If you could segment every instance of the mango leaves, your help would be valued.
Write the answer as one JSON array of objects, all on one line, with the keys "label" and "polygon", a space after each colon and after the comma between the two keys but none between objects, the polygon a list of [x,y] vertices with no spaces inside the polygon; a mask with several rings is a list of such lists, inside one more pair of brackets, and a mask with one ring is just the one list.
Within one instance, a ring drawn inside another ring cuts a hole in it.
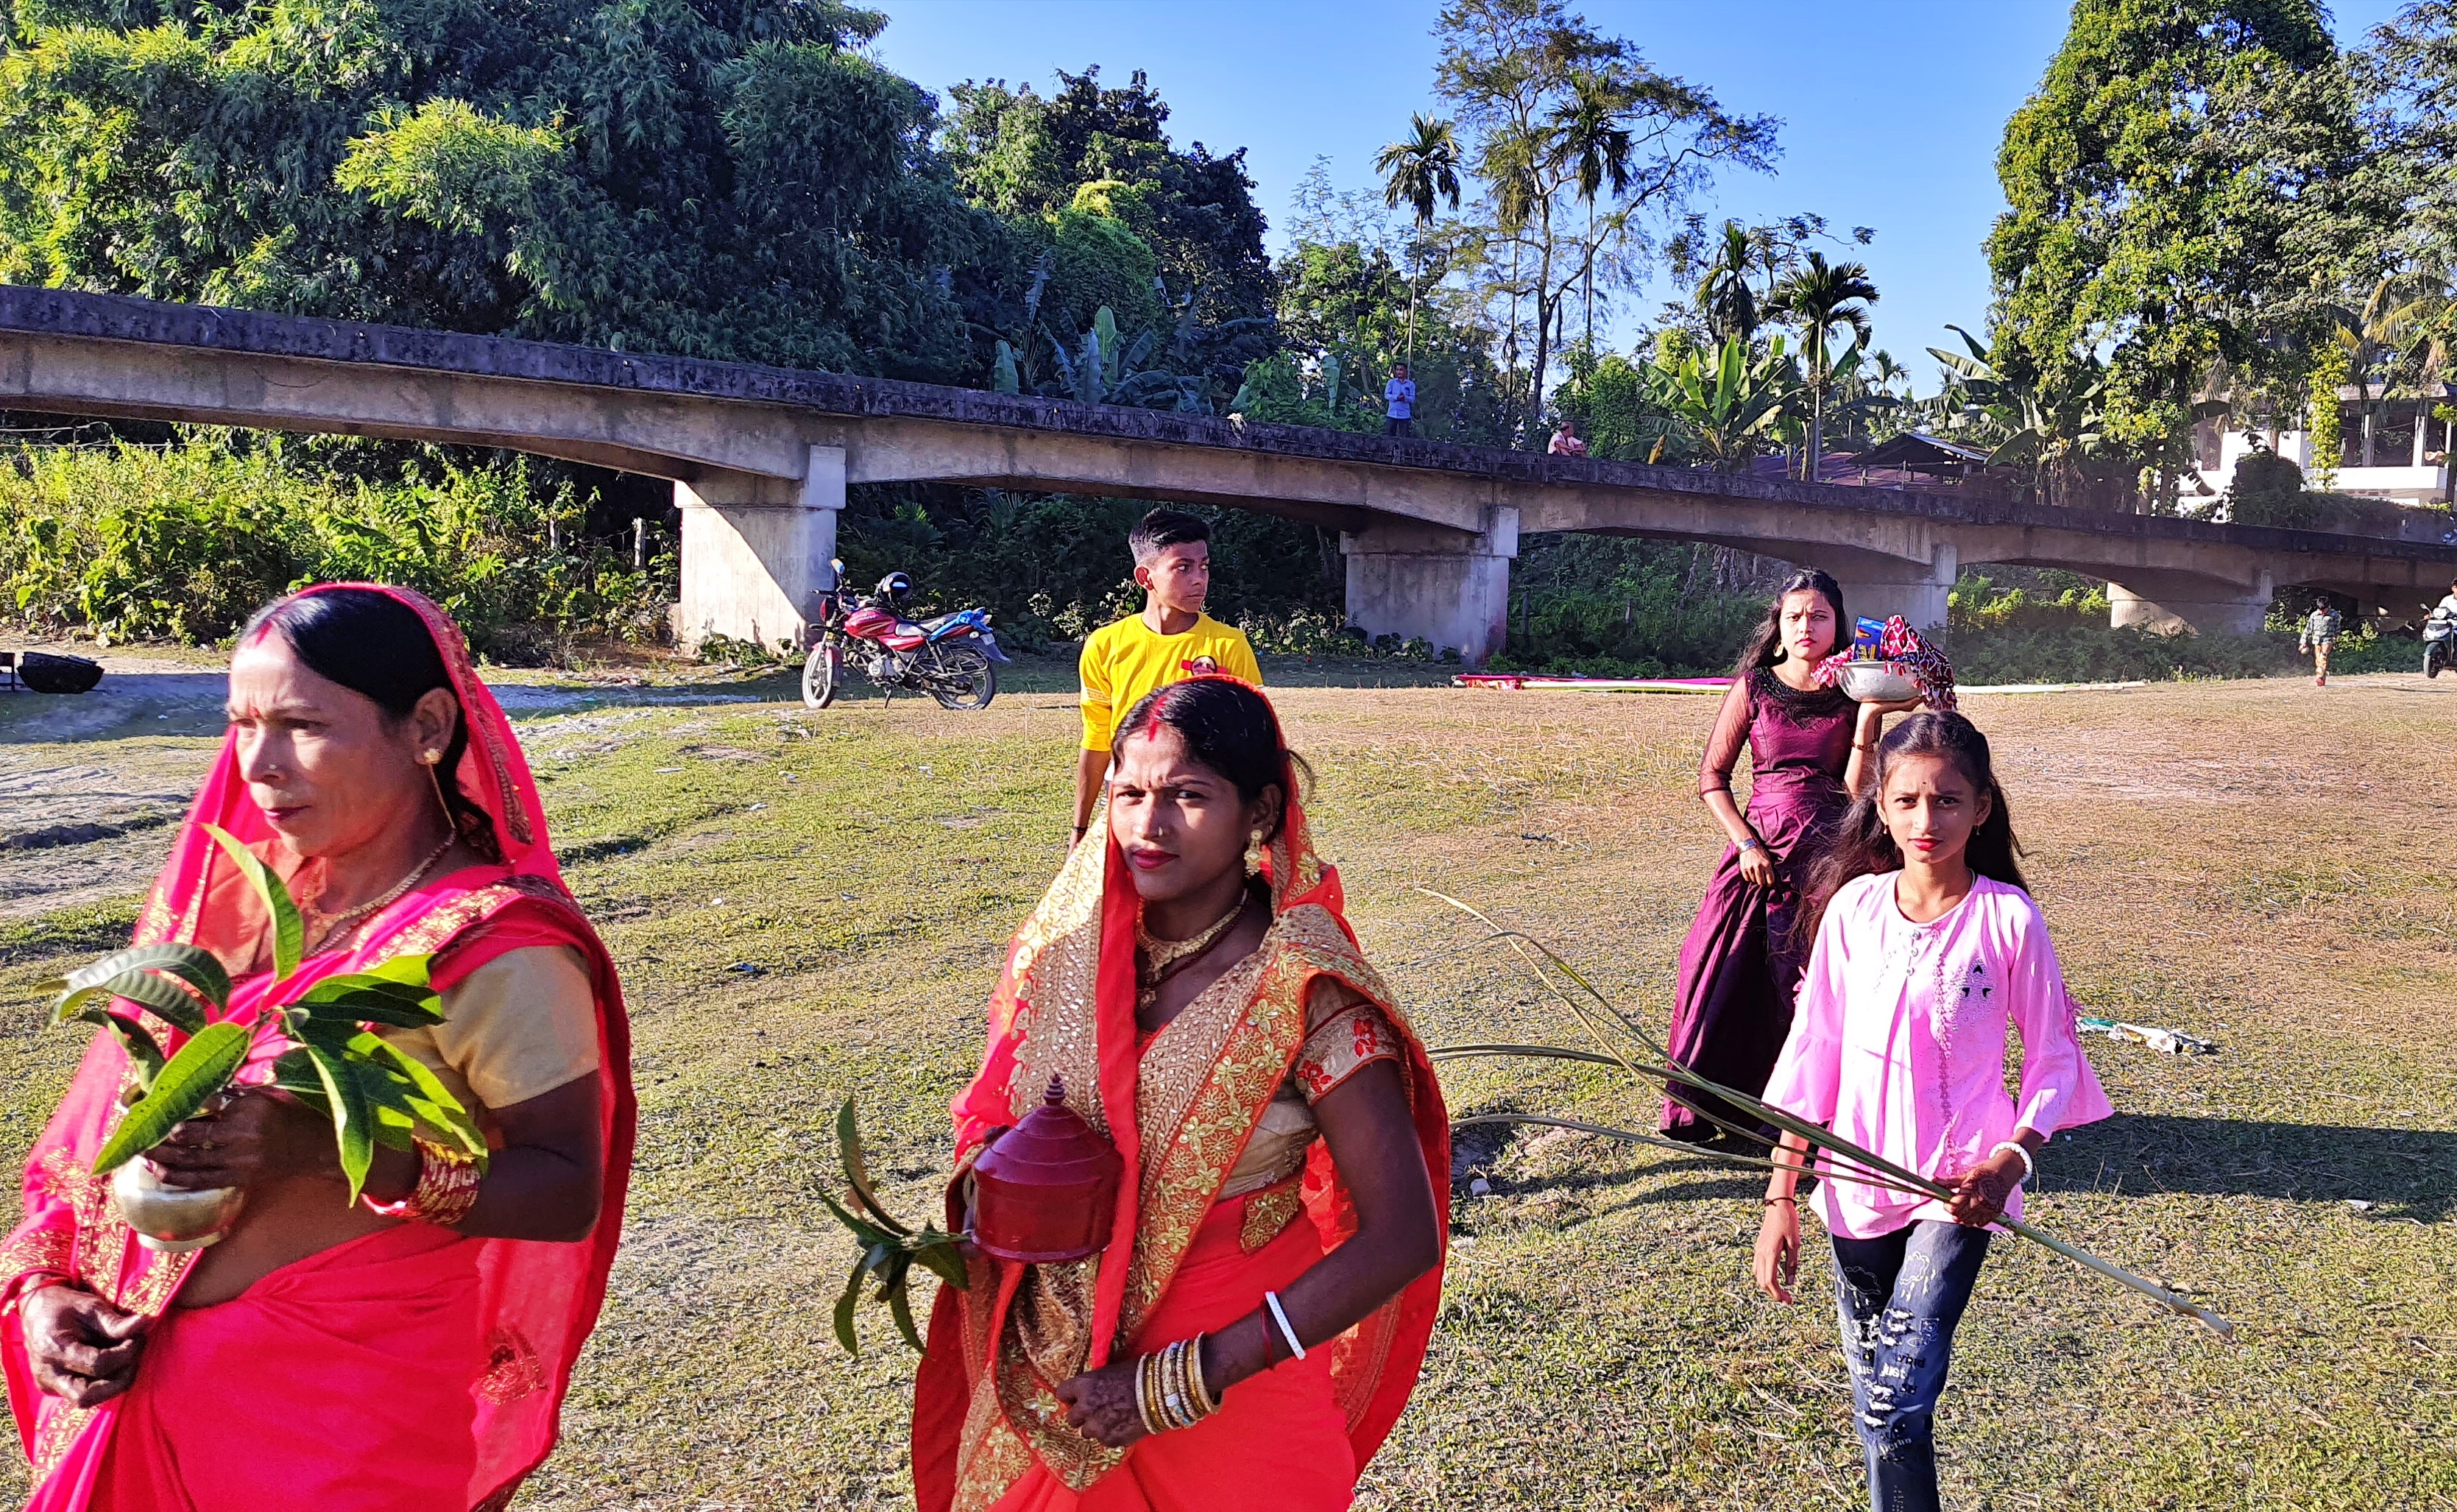
[{"label": "mango leaves", "polygon": [[94,1173],[106,1174],[162,1141],[178,1125],[194,1115],[226,1087],[247,1056],[252,1037],[246,1025],[226,1023],[210,1025],[192,1036],[155,1075],[152,1088],[129,1110],[95,1158]]},{"label": "mango leaves", "polygon": [[859,1355],[854,1321],[865,1275],[878,1277],[877,1300],[885,1302],[898,1333],[917,1352],[924,1347],[911,1316],[908,1273],[917,1261],[960,1291],[968,1286],[960,1237],[925,1226],[917,1232],[894,1217],[880,1203],[870,1181],[857,1126],[854,1101],[848,1097],[839,1108],[836,1131],[852,1207],[822,1191],[821,1199],[862,1247],[833,1313],[836,1338],[852,1355]]},{"label": "mango leaves", "polygon": [[[285,1001],[266,1001],[250,1012],[230,1017],[232,983],[218,960],[195,944],[162,942],[124,950],[48,984],[56,995],[52,1023],[85,1022],[113,1030],[128,1052],[138,1096],[96,1158],[95,1173],[106,1173],[153,1147],[229,1087],[257,1046],[290,1045],[272,1060],[273,1086],[331,1119],[351,1203],[358,1201],[379,1145],[409,1152],[421,1129],[464,1151],[484,1168],[488,1147],[471,1113],[425,1065],[369,1027],[417,1028],[444,1022],[440,998],[429,984],[430,956],[395,956],[365,971],[326,977]],[[206,829],[255,890],[270,922],[275,990],[297,973],[304,948],[302,919],[282,880],[229,834],[209,824]],[[168,1052],[141,1017],[110,1006],[117,1001],[137,1005],[187,1038]]]},{"label": "mango leaves", "polygon": [[202,825],[249,882],[271,917],[276,981],[285,980],[296,970],[304,951],[303,925],[298,909],[281,879],[234,837],[215,824]]}]

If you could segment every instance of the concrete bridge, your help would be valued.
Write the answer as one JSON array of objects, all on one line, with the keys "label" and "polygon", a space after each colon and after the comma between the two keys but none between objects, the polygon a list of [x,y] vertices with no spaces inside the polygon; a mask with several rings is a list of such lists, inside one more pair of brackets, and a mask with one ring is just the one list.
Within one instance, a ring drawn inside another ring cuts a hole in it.
[{"label": "concrete bridge", "polygon": [[1962,563],[2007,563],[2071,570],[2110,580],[2116,623],[2249,631],[2281,587],[2321,586],[2402,613],[2438,598],[2457,572],[2457,546],[2134,516],[1531,454],[747,365],[22,287],[0,287],[0,407],[507,447],[671,480],[683,519],[679,634],[799,644],[829,574],[839,514],[850,484],[921,481],[1236,506],[1339,529],[1346,558],[1348,617],[1370,633],[1418,636],[1480,662],[1503,643],[1511,563],[1522,532],[1568,530],[1711,543],[1827,569],[1844,583],[1851,611],[1938,624]]}]

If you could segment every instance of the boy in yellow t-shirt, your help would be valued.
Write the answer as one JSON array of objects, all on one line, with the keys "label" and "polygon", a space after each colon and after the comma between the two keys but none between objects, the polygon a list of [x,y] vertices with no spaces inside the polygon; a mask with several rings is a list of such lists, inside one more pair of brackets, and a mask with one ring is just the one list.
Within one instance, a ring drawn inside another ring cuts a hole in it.
[{"label": "boy in yellow t-shirt", "polygon": [[1105,626],[1086,638],[1081,657],[1083,734],[1076,788],[1075,839],[1083,839],[1110,762],[1116,722],[1146,695],[1163,686],[1201,673],[1225,672],[1259,686],[1263,678],[1245,634],[1204,614],[1209,577],[1208,526],[1196,516],[1164,508],[1149,512],[1128,536],[1136,581],[1147,593],[1143,612]]}]

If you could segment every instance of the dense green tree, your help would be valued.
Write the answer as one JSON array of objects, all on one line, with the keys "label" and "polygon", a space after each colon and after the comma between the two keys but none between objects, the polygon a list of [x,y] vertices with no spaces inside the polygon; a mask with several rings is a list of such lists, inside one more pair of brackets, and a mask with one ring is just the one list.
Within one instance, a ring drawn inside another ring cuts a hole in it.
[{"label": "dense green tree", "polygon": [[1169,110],[1139,70],[1124,89],[1103,89],[1096,66],[1079,74],[1058,73],[1059,89],[1045,98],[1029,84],[1011,87],[1001,80],[970,81],[948,91],[954,106],[939,142],[964,191],[977,203],[1012,218],[1053,217],[1079,206],[1079,193],[1085,184],[1104,184],[1106,208],[1151,249],[1159,276],[1180,296],[1192,294],[1196,317],[1207,323],[1268,315],[1272,302],[1271,268],[1263,244],[1265,218],[1253,202],[1242,149],[1215,156],[1200,141],[1178,150],[1165,132]]},{"label": "dense green tree", "polygon": [[[1249,370],[1244,412],[1256,419],[1373,432],[1382,429],[1381,386],[1394,362],[1409,360],[1418,389],[1415,433],[1419,437],[1476,445],[1505,445],[1510,431],[1504,394],[1491,353],[1493,334],[1448,290],[1417,309],[1414,358],[1409,348],[1410,280],[1385,249],[1349,240],[1331,245],[1303,241],[1278,265],[1283,352]],[[1321,379],[1327,364],[1341,377],[1335,401]]]},{"label": "dense green tree", "polygon": [[2076,0],[2068,35],[2037,90],[2007,125],[1997,168],[2009,204],[1986,244],[1998,299],[1992,361],[2008,380],[2064,394],[2078,390],[2080,371],[2098,355],[2106,360],[2102,420],[2107,439],[2148,466],[2180,462],[2194,401],[2220,362],[2254,378],[2293,363],[2370,238],[2354,91],[2317,0]]},{"label": "dense green tree", "polygon": [[11,280],[858,372],[959,380],[975,368],[948,270],[996,251],[996,228],[964,205],[928,144],[936,120],[931,95],[863,55],[885,18],[828,0],[429,0],[415,4],[298,0],[192,10],[141,0],[20,4],[0,74],[0,276]]},{"label": "dense green tree", "polygon": [[1592,362],[1574,358],[1572,376],[1556,388],[1552,404],[1560,414],[1575,421],[1591,456],[1615,461],[1674,463],[1687,460],[1691,450],[1673,419],[1656,400],[1645,369],[1616,352]]}]

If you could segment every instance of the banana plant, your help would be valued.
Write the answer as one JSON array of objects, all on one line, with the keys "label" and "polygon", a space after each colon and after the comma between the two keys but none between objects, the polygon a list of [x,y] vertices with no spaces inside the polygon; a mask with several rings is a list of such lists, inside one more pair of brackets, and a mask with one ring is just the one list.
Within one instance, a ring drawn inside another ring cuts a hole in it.
[{"label": "banana plant", "polygon": [[1704,353],[1690,349],[1673,362],[1651,365],[1644,373],[1653,400],[1697,440],[1699,450],[1724,471],[1739,471],[1786,416],[1786,408],[1803,389],[1796,363],[1786,355],[1783,337],[1776,336],[1765,353],[1753,358],[1739,338],[1727,338],[1714,353],[1710,364]]},{"label": "banana plant", "polygon": [[[155,1146],[229,1087],[258,1049],[272,1050],[272,1085],[331,1120],[351,1203],[357,1203],[378,1145],[407,1151],[421,1125],[455,1145],[484,1168],[488,1147],[472,1115],[425,1066],[372,1030],[370,1026],[421,1027],[444,1022],[440,999],[429,984],[429,955],[394,956],[362,972],[326,977],[285,998],[280,989],[297,972],[304,948],[302,917],[280,878],[227,832],[210,824],[204,827],[253,888],[272,922],[273,982],[258,1007],[233,1018],[230,977],[215,956],[194,943],[161,942],[123,950],[44,986],[55,994],[52,1024],[86,1023],[114,1033],[132,1065],[124,1115],[94,1159],[93,1172],[105,1175]],[[122,1004],[139,1006],[184,1040],[172,1046]]]},{"label": "banana plant", "polygon": [[898,1334],[918,1352],[924,1347],[913,1320],[909,1297],[910,1270],[917,1261],[960,1291],[967,1288],[967,1272],[960,1249],[962,1238],[925,1225],[917,1231],[895,1218],[880,1202],[869,1178],[852,1098],[845,1099],[835,1121],[841,1164],[848,1191],[845,1202],[823,1191],[821,1200],[853,1235],[861,1250],[833,1312],[836,1336],[850,1355],[859,1355],[854,1321],[865,1279],[875,1277],[879,1284],[874,1299],[885,1303]]}]

